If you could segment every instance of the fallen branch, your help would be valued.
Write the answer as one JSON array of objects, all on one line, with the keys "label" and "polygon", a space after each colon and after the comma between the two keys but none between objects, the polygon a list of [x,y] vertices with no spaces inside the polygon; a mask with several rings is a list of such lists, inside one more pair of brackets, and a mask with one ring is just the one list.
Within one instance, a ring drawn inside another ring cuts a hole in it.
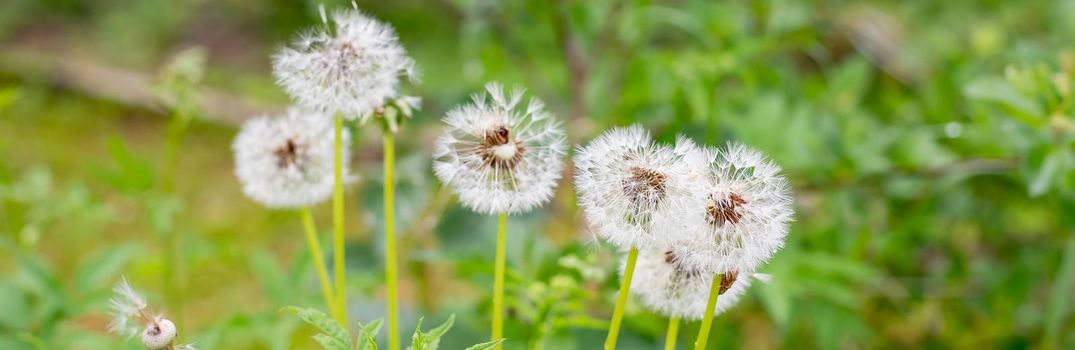
[{"label": "fallen branch", "polygon": [[[28,82],[43,82],[57,88],[77,92],[91,97],[115,102],[124,105],[148,109],[166,116],[168,110],[154,92],[153,87],[154,79],[153,75],[120,68],[54,53],[46,53],[10,47],[0,51],[0,73],[16,76]],[[236,125],[254,115],[281,111],[284,107],[257,104],[212,88],[203,88],[199,93],[198,102],[203,118],[210,121]]]}]

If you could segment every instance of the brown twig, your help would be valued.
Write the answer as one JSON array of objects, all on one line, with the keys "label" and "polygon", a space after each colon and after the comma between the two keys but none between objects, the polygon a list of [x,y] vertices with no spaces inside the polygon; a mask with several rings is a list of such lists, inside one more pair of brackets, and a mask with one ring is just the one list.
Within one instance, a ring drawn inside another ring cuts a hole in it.
[{"label": "brown twig", "polygon": [[[83,59],[75,55],[65,55],[61,53],[45,53],[27,49],[7,47],[0,51],[0,73],[13,75],[29,82],[44,82],[57,88],[71,90],[95,98],[112,101],[120,104],[148,109],[164,116],[168,115],[168,110],[154,92],[154,75],[125,69]],[[277,112],[283,110],[281,106],[261,105],[249,102],[242,98],[211,88],[206,88],[201,90],[197,100],[204,119],[235,125],[254,115]]]}]

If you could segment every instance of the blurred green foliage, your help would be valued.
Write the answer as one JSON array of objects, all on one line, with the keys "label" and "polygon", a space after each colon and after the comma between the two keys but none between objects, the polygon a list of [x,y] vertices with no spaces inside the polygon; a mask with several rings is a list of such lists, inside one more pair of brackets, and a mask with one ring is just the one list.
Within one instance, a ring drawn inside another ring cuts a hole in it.
[{"label": "blurred green foliage", "polygon": [[[440,115],[491,79],[526,86],[569,123],[571,140],[580,144],[608,127],[640,122],[666,141],[681,133],[713,146],[734,139],[763,150],[784,167],[795,189],[797,217],[786,248],[765,268],[773,282],[754,286],[742,303],[716,319],[711,348],[1075,348],[1075,126],[1073,50],[1075,1],[730,1],[683,0],[437,1],[359,1],[360,8],[396,26],[404,43],[422,68],[423,81],[406,89],[427,101],[399,137],[398,217],[405,253],[402,293],[403,329],[416,328],[420,316],[437,321],[456,313],[455,327],[441,340],[444,349],[458,349],[487,340],[495,221],[459,208],[431,175],[429,153]],[[159,82],[155,91],[169,114],[88,98],[84,91],[57,89],[48,76],[27,78],[0,65],[0,349],[137,349],[140,345],[106,334],[108,289],[122,274],[149,292],[150,300],[176,317],[185,339],[208,349],[314,349],[314,329],[276,310],[287,305],[319,305],[316,282],[295,212],[267,212],[243,198],[231,173],[230,141],[235,126],[202,119],[189,98],[206,86],[264,103],[285,104],[287,98],[273,86],[268,55],[300,29],[318,24],[317,1],[7,0],[0,3],[0,54],[30,50],[144,72]],[[592,240],[575,208],[567,179],[552,206],[510,220],[507,349],[595,349],[601,344],[617,283],[617,251]],[[359,131],[355,165],[362,178],[351,192],[348,257],[352,315],[365,323],[383,317],[379,142],[373,129]],[[622,349],[652,349],[662,342],[665,320],[632,303],[628,307]],[[680,330],[680,344],[691,344],[698,325],[689,323]]]}]

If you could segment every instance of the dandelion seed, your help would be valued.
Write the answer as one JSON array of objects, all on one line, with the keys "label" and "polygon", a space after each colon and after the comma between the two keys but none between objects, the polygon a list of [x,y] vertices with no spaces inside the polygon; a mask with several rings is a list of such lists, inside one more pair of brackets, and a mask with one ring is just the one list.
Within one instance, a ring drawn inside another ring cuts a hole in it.
[{"label": "dandelion seed", "polygon": [[[639,255],[630,291],[646,308],[667,317],[688,320],[698,320],[704,316],[713,280],[715,274],[709,271],[699,270],[692,265],[682,264],[681,257],[683,249],[673,247],[666,249],[650,249],[642,250]],[[715,310],[719,314],[735,305],[754,279],[760,278],[756,274],[748,272],[729,272],[721,275],[720,295]]]},{"label": "dandelion seed", "polygon": [[173,344],[178,337],[178,331],[175,324],[170,320],[159,314],[155,315],[148,310],[148,304],[143,296],[136,292],[124,277],[113,289],[116,294],[110,302],[113,319],[109,326],[110,332],[129,338],[134,337],[140,333],[143,344],[148,350],[194,350],[194,346],[190,344]]},{"label": "dandelion seed", "polygon": [[147,312],[148,305],[145,299],[131,287],[124,277],[113,289],[116,295],[110,302],[110,306],[112,310],[113,319],[109,326],[109,330],[114,333],[129,338],[136,336],[138,334],[142,324],[149,323],[156,319]]},{"label": "dandelion seed", "polygon": [[438,178],[452,189],[465,207],[483,214],[526,212],[547,203],[551,198],[563,167],[562,158],[565,152],[565,134],[559,123],[545,109],[542,101],[533,98],[521,109],[522,91],[517,89],[506,95],[499,83],[491,83],[486,86],[486,94],[474,94],[472,103],[452,109],[443,120],[447,124],[444,134],[436,141],[434,170]]},{"label": "dandelion seed", "polygon": [[[331,19],[334,29],[317,30],[301,35],[291,46],[280,49],[273,57],[273,70],[278,84],[299,104],[307,108],[331,114],[339,113],[348,118],[366,122],[376,108],[399,96],[400,77],[404,76],[413,80],[417,78],[415,63],[400,44],[395,31],[392,27],[365,15],[356,10],[343,10],[332,13]],[[325,17],[322,8],[322,16],[328,28],[332,26]]]},{"label": "dandelion seed", "polygon": [[587,221],[599,236],[621,247],[656,247],[676,239],[684,231],[657,229],[674,213],[683,209],[684,200],[697,188],[693,185],[704,179],[700,174],[705,168],[705,152],[685,138],[681,138],[674,147],[659,145],[652,141],[648,132],[638,126],[610,130],[579,150],[575,158],[576,168],[575,180],[579,198],[579,205],[584,208]]},{"label": "dandelion seed", "polygon": [[763,154],[741,144],[731,143],[724,148],[712,153],[705,187],[688,200],[688,208],[680,212],[667,227],[673,230],[683,230],[685,235],[695,235],[691,241],[692,249],[680,256],[681,263],[692,268],[718,272],[731,271],[754,271],[783,246],[793,214],[790,187],[778,166],[765,158]]},{"label": "dandelion seed", "polygon": [[[234,141],[232,147],[235,154],[236,174],[242,184],[242,190],[248,196],[266,207],[275,208],[294,208],[310,206],[327,199],[332,195],[334,182],[334,165],[333,161],[334,133],[332,119],[326,114],[293,108],[278,118],[260,117],[246,121]],[[346,176],[349,160],[349,134],[345,131],[343,135],[343,168]]]}]

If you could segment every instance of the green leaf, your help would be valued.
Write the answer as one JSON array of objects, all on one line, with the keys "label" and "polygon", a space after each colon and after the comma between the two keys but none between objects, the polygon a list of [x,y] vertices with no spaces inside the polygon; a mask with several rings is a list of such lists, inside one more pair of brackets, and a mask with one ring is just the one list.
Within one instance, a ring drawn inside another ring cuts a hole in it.
[{"label": "green leaf", "polygon": [[1026,160],[1026,174],[1029,178],[1028,189],[1029,194],[1033,197],[1041,196],[1056,186],[1059,181],[1059,177],[1063,176],[1072,166],[1072,156],[1071,151],[1064,148],[1051,147],[1048,145],[1040,145],[1029,153]]},{"label": "green leaf", "polygon": [[971,99],[1000,104],[1008,109],[1012,117],[1032,125],[1040,125],[1042,121],[1041,117],[1043,114],[1040,108],[1031,100],[1026,98],[1015,89],[1007,82],[999,78],[986,78],[974,81],[968,84],[963,91],[964,95]]},{"label": "green leaf", "polygon": [[466,350],[485,350],[492,349],[505,341],[505,338],[501,338],[496,340],[478,344],[472,346],[465,349]]},{"label": "green leaf", "polygon": [[776,324],[782,328],[789,327],[792,305],[791,296],[786,288],[780,286],[783,282],[779,279],[775,279],[769,283],[757,283],[758,294],[763,305]]},{"label": "green leaf", "polygon": [[3,280],[0,284],[0,328],[8,330],[16,330],[28,328],[34,320],[31,316],[31,306],[29,296],[15,285]]},{"label": "green leaf", "polygon": [[317,341],[327,350],[353,350],[349,333],[337,322],[324,313],[319,310],[311,308],[301,308],[290,306],[281,309],[281,312],[287,312],[295,315],[307,323],[314,326],[323,332],[312,337]]},{"label": "green leaf", "polygon": [[1058,338],[1060,336],[1061,324],[1070,310],[1071,295],[1075,295],[1075,238],[1069,238],[1067,246],[1064,253],[1063,261],[1056,274],[1056,278],[1050,292],[1049,302],[1045,321],[1046,341],[1051,342],[1055,348],[1059,348],[1058,345],[1062,339]]},{"label": "green leaf", "polygon": [[114,188],[128,195],[144,192],[154,187],[156,176],[152,162],[133,153],[128,147],[124,140],[118,137],[111,137],[108,142],[109,152],[115,165],[113,168],[99,167],[95,169],[97,174]]},{"label": "green leaf", "polygon": [[346,343],[342,343],[337,339],[328,335],[323,333],[320,333],[313,336],[313,339],[319,343],[324,349],[329,350],[351,350],[352,348]]},{"label": "green leaf", "polygon": [[451,328],[454,323],[455,314],[452,314],[444,323],[428,332],[421,332],[421,326],[423,319],[419,319],[414,335],[412,337],[412,343],[408,350],[438,350],[440,338]]},{"label": "green leaf", "polygon": [[[439,340],[454,324],[454,319],[455,317],[453,313],[443,324],[435,328],[427,333],[426,334],[430,339],[430,341],[435,343],[440,341]],[[431,350],[436,348],[434,346]]]},{"label": "green leaf", "polygon": [[247,259],[248,266],[261,283],[264,292],[268,299],[277,305],[282,304],[291,299],[293,295],[292,290],[294,285],[290,283],[284,278],[285,274],[281,268],[269,253],[262,249],[257,249],[250,253]]},{"label": "green leaf", "polygon": [[377,346],[375,338],[383,324],[383,319],[378,319],[364,325],[360,324],[360,331],[357,348],[359,350],[377,350]]},{"label": "green leaf", "polygon": [[107,248],[86,259],[80,264],[78,272],[75,274],[76,278],[76,286],[82,291],[88,291],[93,290],[116,278],[127,263],[135,253],[135,248],[130,245],[119,245],[121,246]]},{"label": "green leaf", "polygon": [[421,330],[421,326],[425,318],[420,318],[417,322],[416,330],[412,336],[412,342],[410,347],[408,347],[408,350],[421,350],[425,348],[426,339],[424,334]]}]

